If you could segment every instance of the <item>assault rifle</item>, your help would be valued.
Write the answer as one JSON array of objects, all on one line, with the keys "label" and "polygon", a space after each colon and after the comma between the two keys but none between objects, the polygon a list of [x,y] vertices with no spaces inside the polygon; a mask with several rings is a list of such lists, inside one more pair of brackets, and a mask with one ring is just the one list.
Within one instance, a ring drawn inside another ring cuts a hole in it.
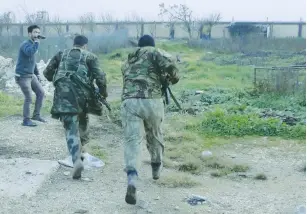
[{"label": "assault rifle", "polygon": [[106,106],[109,111],[111,111],[111,108],[109,104],[104,97],[103,98],[99,92],[99,89],[97,88],[95,88],[94,93],[94,95],[98,102]]},{"label": "assault rifle", "polygon": [[75,80],[80,84],[84,86],[86,88],[90,90],[93,94],[96,100],[101,104],[106,106],[109,111],[111,111],[111,108],[109,104],[104,97],[101,96],[99,92],[99,89],[94,87],[95,86],[91,86],[85,83],[81,80],[80,80],[78,76],[74,74],[72,74],[70,75],[74,78],[72,79]]},{"label": "assault rifle", "polygon": [[169,103],[169,94],[173,100],[178,108],[180,109],[178,110],[182,110],[181,106],[180,105],[175,97],[172,92],[169,86],[169,83],[167,79],[166,78],[163,82],[162,80],[162,89],[161,87],[162,92],[162,96],[166,97],[165,98],[165,102],[167,106]]}]

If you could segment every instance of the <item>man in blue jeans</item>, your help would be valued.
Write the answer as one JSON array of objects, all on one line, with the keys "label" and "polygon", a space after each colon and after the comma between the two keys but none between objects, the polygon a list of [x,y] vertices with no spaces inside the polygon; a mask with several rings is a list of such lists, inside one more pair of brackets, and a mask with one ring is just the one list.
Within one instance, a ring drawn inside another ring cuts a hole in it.
[{"label": "man in blue jeans", "polygon": [[[39,42],[40,28],[36,25],[32,25],[28,27],[28,33],[29,39],[23,42],[20,47],[17,61],[15,78],[16,82],[20,87],[23,93],[25,98],[23,108],[23,117],[24,117],[22,125],[27,126],[33,127],[37,125],[37,124],[31,121],[34,120],[42,122],[46,122],[40,115],[40,113],[44,97],[44,91],[42,86],[40,83],[40,78],[35,59],[35,55],[39,47]],[[35,107],[32,118],[30,118],[30,106],[32,102],[32,90],[36,94],[36,98]]]}]

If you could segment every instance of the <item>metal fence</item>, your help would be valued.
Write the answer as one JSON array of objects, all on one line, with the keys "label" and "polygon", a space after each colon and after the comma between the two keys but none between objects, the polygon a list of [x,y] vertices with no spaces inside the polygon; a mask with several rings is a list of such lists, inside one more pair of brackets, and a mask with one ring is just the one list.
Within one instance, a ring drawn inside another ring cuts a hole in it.
[{"label": "metal fence", "polygon": [[254,86],[259,92],[271,92],[283,94],[288,93],[306,93],[306,65],[290,65],[292,66],[280,67],[255,67],[254,70],[253,80]]}]

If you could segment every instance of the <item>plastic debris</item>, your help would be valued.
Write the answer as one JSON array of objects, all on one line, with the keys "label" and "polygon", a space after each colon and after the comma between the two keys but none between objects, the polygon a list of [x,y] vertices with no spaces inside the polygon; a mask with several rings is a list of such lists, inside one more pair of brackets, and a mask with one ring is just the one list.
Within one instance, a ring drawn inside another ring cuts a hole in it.
[{"label": "plastic debris", "polygon": [[[85,169],[96,168],[100,168],[104,166],[106,164],[103,161],[98,158],[93,156],[88,153],[84,153],[84,159],[83,161]],[[73,165],[72,158],[73,157],[69,156],[68,157],[62,160],[59,160],[58,163],[64,166],[73,168]]]}]

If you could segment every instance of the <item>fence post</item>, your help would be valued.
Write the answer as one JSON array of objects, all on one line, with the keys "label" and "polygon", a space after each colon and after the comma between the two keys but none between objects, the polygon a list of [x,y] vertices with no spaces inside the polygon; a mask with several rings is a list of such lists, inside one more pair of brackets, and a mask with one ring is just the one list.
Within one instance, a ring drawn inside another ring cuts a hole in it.
[{"label": "fence post", "polygon": [[302,31],[303,25],[302,18],[300,18],[300,23],[298,25],[298,37],[301,38],[302,36]]},{"label": "fence post", "polygon": [[69,33],[69,24],[67,22],[66,27],[66,33]]},{"label": "fence post", "polygon": [[257,77],[256,79],[257,72],[256,74],[257,70],[256,72],[257,68],[255,66],[254,68],[254,87],[256,90],[256,85]]},{"label": "fence post", "polygon": [[22,23],[20,26],[20,33],[19,33],[21,37],[23,37],[24,29],[24,27]]}]

